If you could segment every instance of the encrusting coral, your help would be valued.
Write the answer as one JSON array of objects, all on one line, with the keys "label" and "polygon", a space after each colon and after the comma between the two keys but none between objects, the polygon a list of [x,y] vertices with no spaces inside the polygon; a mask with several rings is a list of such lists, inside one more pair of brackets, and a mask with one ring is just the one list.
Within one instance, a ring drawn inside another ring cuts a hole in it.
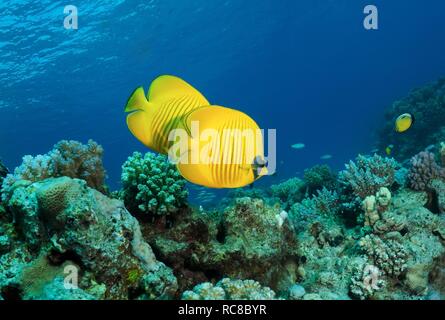
[{"label": "encrusting coral", "polygon": [[137,214],[165,215],[174,213],[186,206],[187,202],[188,192],[186,188],[186,182],[182,177],[174,165],[168,161],[167,157],[151,153],[147,153],[143,156],[140,152],[136,152],[122,165],[122,176],[121,178],[123,186],[120,196],[131,213]]},{"label": "encrusting coral", "polygon": [[103,148],[95,142],[91,140],[85,145],[73,140],[62,140],[55,145],[51,151],[46,154],[34,156],[28,155],[23,157],[23,161],[21,165],[15,169],[13,174],[8,174],[2,184],[2,194],[5,201],[13,191],[15,183],[25,181],[35,182],[44,180],[48,178],[60,177],[65,176],[85,180],[89,186],[102,192],[106,191],[104,180],[106,176],[105,171],[102,164]]},{"label": "encrusting coral", "polygon": [[182,300],[273,300],[277,298],[274,291],[267,287],[262,287],[257,281],[251,280],[235,280],[228,278],[224,278],[215,285],[208,282],[196,285],[192,291],[185,291],[182,295]]}]

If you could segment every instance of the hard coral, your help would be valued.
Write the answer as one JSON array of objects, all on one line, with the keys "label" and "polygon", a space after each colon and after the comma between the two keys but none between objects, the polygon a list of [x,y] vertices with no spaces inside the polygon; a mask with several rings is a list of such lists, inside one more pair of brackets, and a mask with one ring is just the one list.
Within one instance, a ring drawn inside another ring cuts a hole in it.
[{"label": "hard coral", "polygon": [[376,154],[371,157],[360,155],[356,158],[356,162],[350,161],[350,163],[346,165],[346,170],[340,172],[340,178],[343,184],[351,188],[356,195],[363,199],[367,196],[373,195],[382,187],[390,187],[394,182],[396,169],[398,164],[393,158],[384,158]]},{"label": "hard coral", "polygon": [[410,187],[414,190],[419,191],[424,191],[428,190],[431,186],[431,181],[438,178],[441,179],[445,179],[445,169],[440,167],[436,162],[434,153],[423,151],[418,154],[411,159],[411,166],[410,170],[408,174],[408,183]]},{"label": "hard coral", "polygon": [[405,270],[408,257],[408,253],[401,243],[393,239],[384,240],[377,236],[373,235],[367,235],[360,240],[359,244],[366,253],[368,257],[373,263],[376,266],[387,275],[397,277]]},{"label": "hard coral", "polygon": [[362,265],[360,269],[356,269],[356,271],[353,276],[351,280],[350,292],[353,297],[362,300],[368,299],[374,296],[375,292],[382,290],[386,285],[386,281],[382,279],[383,274],[376,266],[367,264],[368,265]]},{"label": "hard coral", "polygon": [[195,286],[193,290],[184,292],[182,296],[182,300],[272,300],[276,299],[275,292],[270,289],[271,288],[261,286],[261,284],[253,280],[233,280],[229,278],[224,278],[215,285],[211,283],[203,283]]},{"label": "hard coral", "polygon": [[140,152],[135,152],[122,166],[122,174],[121,178],[123,185],[121,196],[130,212],[134,214],[141,214],[164,215],[174,213],[186,205],[188,194],[186,187],[186,182],[182,177],[174,165],[168,161],[167,157],[150,153],[146,153],[144,157]]},{"label": "hard coral", "polygon": [[253,279],[275,290],[285,290],[288,285],[295,283],[296,255],[297,246],[293,229],[287,219],[281,222],[276,219],[282,210],[278,207],[270,207],[260,199],[242,198],[237,200],[218,217],[213,217],[198,211],[186,210],[180,212],[176,215],[168,228],[163,225],[147,223],[142,224],[144,235],[157,254],[158,258],[173,268],[178,276],[180,288],[184,290],[202,282],[217,280],[224,276],[240,279]]},{"label": "hard coral", "polygon": [[321,190],[325,188],[329,190],[335,189],[337,183],[336,174],[333,173],[328,165],[317,165],[313,167],[305,170],[304,171],[304,182],[305,182],[310,194],[314,194],[316,191]]},{"label": "hard coral", "polygon": [[77,178],[85,180],[90,187],[105,193],[104,179],[106,175],[102,163],[102,159],[103,151],[102,147],[92,140],[85,145],[73,140],[63,140],[56,144],[52,150],[47,154],[34,156],[28,155],[24,156],[21,165],[15,169],[13,174],[8,174],[2,184],[2,197],[4,201],[10,196],[14,189],[14,185],[23,181],[35,182],[44,180],[50,178],[65,176],[73,178]]},{"label": "hard coral", "polygon": [[[88,187],[85,181],[66,177],[59,177],[16,187],[11,198],[6,204],[15,215],[15,227],[22,244],[9,253],[27,251],[31,254],[17,267],[24,272],[18,272],[7,281],[0,282],[0,286],[16,285],[22,291],[25,299],[31,294],[24,285],[24,276],[39,256],[43,257],[54,265],[60,265],[67,262],[77,265],[82,279],[81,288],[90,292],[97,282],[106,287],[102,299],[125,299],[134,297],[161,298],[173,297],[177,289],[176,279],[169,268],[157,261],[149,245],[143,240],[139,224],[119,200],[111,199],[99,192]],[[50,269],[46,263],[44,268],[37,268],[47,276],[46,272]],[[0,270],[0,281],[4,275],[8,270]],[[39,273],[39,278],[43,276]]]},{"label": "hard coral", "polygon": [[289,210],[293,204],[299,202],[303,199],[305,191],[305,184],[301,179],[297,178],[292,178],[279,184],[273,185],[270,188],[272,195],[272,197],[278,199],[285,210]]}]

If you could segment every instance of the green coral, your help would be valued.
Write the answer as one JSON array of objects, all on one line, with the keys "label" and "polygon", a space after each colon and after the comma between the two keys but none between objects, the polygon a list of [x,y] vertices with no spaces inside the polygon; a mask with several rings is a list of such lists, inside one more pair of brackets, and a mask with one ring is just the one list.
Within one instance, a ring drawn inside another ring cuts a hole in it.
[{"label": "green coral", "polygon": [[187,204],[188,192],[186,188],[186,182],[181,176],[175,166],[168,161],[167,157],[151,153],[147,153],[143,156],[140,152],[134,152],[122,166],[122,174],[121,178],[123,186],[121,196],[128,209],[134,214],[141,214],[164,215],[174,213]]},{"label": "green coral", "polygon": [[272,197],[278,199],[285,210],[290,209],[292,205],[300,201],[304,198],[305,192],[305,186],[304,182],[300,179],[295,177],[287,180],[279,184],[273,185],[270,188],[272,195]]},{"label": "green coral", "polygon": [[182,300],[272,300],[276,299],[275,292],[269,288],[261,286],[261,284],[253,280],[235,280],[228,278],[224,278],[215,285],[208,282],[197,285],[192,291],[185,291],[182,296]]},{"label": "green coral", "polygon": [[315,192],[324,188],[330,190],[335,189],[337,183],[336,178],[337,180],[336,174],[332,171],[328,165],[316,165],[311,168],[304,170],[304,181],[307,187],[310,194],[314,194]]}]

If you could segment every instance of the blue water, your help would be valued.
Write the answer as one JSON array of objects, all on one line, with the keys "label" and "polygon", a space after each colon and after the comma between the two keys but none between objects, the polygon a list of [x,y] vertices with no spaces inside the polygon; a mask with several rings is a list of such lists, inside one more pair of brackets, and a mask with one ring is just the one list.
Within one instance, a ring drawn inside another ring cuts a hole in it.
[{"label": "blue water", "polygon": [[[445,75],[445,2],[440,0],[370,1],[352,0],[219,0],[85,1],[1,1],[0,5],[0,156],[10,168],[17,166],[25,154],[45,153],[60,139],[95,140],[105,147],[105,162],[111,187],[118,188],[122,162],[135,150],[147,150],[127,130],[123,110],[126,100],[135,87],[142,85],[146,88],[155,77],[161,74],[172,74],[182,77],[201,91],[211,102],[239,109],[249,114],[264,128],[277,128],[278,155],[278,177],[262,179],[265,184],[302,173],[305,168],[321,162],[320,156],[331,153],[333,158],[325,162],[337,169],[360,152],[369,152],[373,147],[376,130],[382,125],[384,109],[414,88]],[[379,31],[366,31],[363,27],[363,9],[368,3],[377,5],[380,14]],[[79,12],[79,30],[63,29],[63,7],[69,4],[77,5]],[[291,149],[291,144],[305,142],[306,148],[299,150]]]}]

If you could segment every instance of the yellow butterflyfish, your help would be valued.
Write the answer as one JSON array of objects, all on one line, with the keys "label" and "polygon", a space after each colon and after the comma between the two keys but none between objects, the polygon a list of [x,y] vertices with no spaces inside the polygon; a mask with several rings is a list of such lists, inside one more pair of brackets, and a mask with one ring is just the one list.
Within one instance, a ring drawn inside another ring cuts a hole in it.
[{"label": "yellow butterflyfish", "polygon": [[178,159],[177,167],[182,176],[187,180],[192,183],[211,188],[238,188],[251,184],[260,177],[267,174],[266,162],[264,156],[264,149],[262,132],[254,120],[244,113],[237,110],[219,106],[209,106],[194,110],[184,117],[183,126],[188,134],[187,149]]},{"label": "yellow butterflyfish", "polygon": [[210,104],[203,95],[190,85],[181,79],[174,76],[164,75],[157,78],[151,83],[147,96],[142,87],[137,88],[130,97],[125,108],[125,112],[129,113],[127,117],[127,125],[132,134],[147,147],[162,154],[167,154],[169,146],[168,136],[171,130],[177,128],[183,116],[194,109],[204,106],[208,106]]},{"label": "yellow butterflyfish", "polygon": [[[211,105],[201,93],[180,78],[166,75],[159,77],[153,81],[146,96],[142,87],[137,88],[129,98],[125,110],[128,114],[127,119],[128,128],[136,138],[149,148],[162,154],[168,154],[171,160],[175,160],[179,171],[185,179],[198,185],[214,188],[236,188],[248,185],[267,173],[263,142],[262,133],[255,121],[241,111],[224,107]],[[199,127],[197,131],[195,126]]]},{"label": "yellow butterflyfish", "polygon": [[408,113],[405,113],[401,115],[397,117],[397,118],[395,121],[395,131],[399,133],[402,133],[410,129],[413,124],[415,120],[414,116],[412,114]]}]

